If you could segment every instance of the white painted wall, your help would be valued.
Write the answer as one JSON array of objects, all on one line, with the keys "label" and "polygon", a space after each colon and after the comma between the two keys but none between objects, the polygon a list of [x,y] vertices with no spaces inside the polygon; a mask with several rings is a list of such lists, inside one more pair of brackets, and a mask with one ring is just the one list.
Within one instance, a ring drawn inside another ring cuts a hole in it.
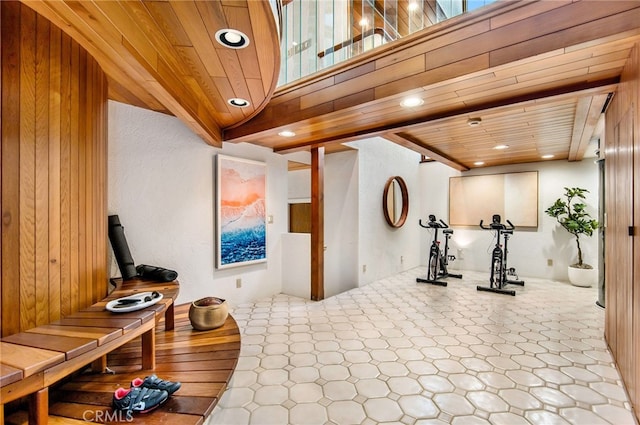
[{"label": "white painted wall", "polygon": [[[539,174],[538,221],[538,228],[533,230],[516,230],[509,242],[509,266],[515,267],[520,276],[547,278],[558,280],[567,280],[567,265],[576,261],[577,253],[574,239],[551,218],[544,214],[544,210],[563,194],[565,187],[583,187],[590,191],[587,201],[588,209],[597,220],[598,191],[598,168],[591,158],[578,162],[554,161],[475,169],[464,173],[466,175],[493,174],[537,170]],[[451,264],[451,268],[484,271],[489,271],[490,253],[493,247],[492,232],[471,228],[454,228],[455,232],[452,238],[452,247],[462,249],[462,260],[457,250],[451,252],[459,258]],[[457,171],[438,163],[421,164],[420,174],[423,204],[425,215],[431,212],[448,218],[448,180],[450,176],[461,175]],[[598,238],[594,235],[590,238],[581,238],[581,244],[586,261],[596,267],[597,263]],[[427,264],[428,249],[431,239],[423,238],[421,242],[422,264]],[[547,266],[547,259],[553,259],[553,266]]]},{"label": "white painted wall", "polygon": [[[324,293],[327,298],[358,286],[358,154],[356,150],[325,155],[325,195],[324,199],[325,229],[325,246]],[[283,255],[283,293],[310,298],[310,235],[289,234],[284,236]],[[311,169],[289,171],[289,187],[288,194],[290,203],[303,202],[310,202],[311,192]]]},{"label": "white painted wall", "polygon": [[311,200],[311,171],[310,167],[305,169],[293,170],[288,172],[288,203],[309,203]]},{"label": "white painted wall", "polygon": [[[360,286],[420,265],[420,241],[421,233],[417,231],[421,203],[420,198],[421,194],[418,163],[420,159],[419,154],[380,138],[372,138],[350,143],[349,145],[359,150],[359,202],[358,224],[359,228],[359,263],[358,270]],[[382,200],[385,183],[391,176],[401,176],[407,184],[409,195],[409,209],[406,224],[398,229],[390,227],[385,221],[382,208]]]},{"label": "white painted wall", "polygon": [[[129,246],[136,264],[149,264],[176,270],[179,274],[180,287],[179,304],[207,296],[215,296],[227,299],[231,305],[257,299],[280,292],[282,285],[282,246],[281,235],[287,231],[287,159],[266,149],[246,144],[224,144],[223,149],[210,147],[174,117],[114,102],[109,102],[109,127],[108,200],[109,214],[118,214],[123,225]],[[267,162],[267,214],[274,217],[273,223],[267,225],[268,262],[255,265],[222,270],[215,269],[215,213],[214,161],[217,153]],[[242,279],[242,288],[236,289],[236,278]]]},{"label": "white painted wall", "polygon": [[[288,198],[310,198],[300,188],[309,186],[308,180],[291,188],[286,157],[252,145],[225,145],[220,149],[210,147],[175,118],[110,101],[109,146],[109,214],[119,214],[136,264],[150,264],[177,270],[181,284],[180,303],[206,296],[227,298],[231,304],[251,301],[283,291],[293,295],[308,294],[308,283],[295,278],[308,273],[300,263],[301,249],[287,250],[283,241],[288,229]],[[325,239],[326,245],[325,294],[329,296],[426,263],[430,234],[418,226],[418,219],[434,214],[448,222],[448,178],[461,173],[438,163],[418,164],[419,154],[378,138],[350,143],[359,151],[327,155],[325,162]],[[267,227],[268,263],[223,270],[214,268],[215,214],[214,160],[217,153],[267,162],[267,212],[275,221]],[[575,259],[575,244],[566,232],[542,212],[563,192],[563,186],[581,186],[592,192],[587,202],[594,215],[597,204],[597,167],[591,159],[577,163],[558,161],[478,169],[464,173],[470,175],[539,170],[539,228],[531,231],[517,231],[510,242],[510,264],[523,276],[566,280],[566,266]],[[486,271],[488,267],[492,240],[490,232],[469,228],[456,228],[452,243],[457,259],[450,268]],[[387,178],[400,175],[408,185],[410,206],[406,224],[398,230],[387,226],[382,211],[382,194]],[[585,259],[596,264],[597,237],[583,240]],[[236,278],[242,279],[242,288],[236,289]],[[553,266],[547,266],[548,258],[553,259]],[[292,240],[287,239],[287,246],[292,247]]]},{"label": "white painted wall", "polygon": [[307,233],[286,233],[282,235],[282,267],[283,271],[282,278],[282,293],[289,295],[307,299],[311,298],[311,263],[310,259],[311,253],[311,235]]},{"label": "white painted wall", "polygon": [[325,296],[329,297],[354,288],[358,286],[358,221],[359,217],[358,192],[359,185],[358,176],[358,151],[345,151],[325,156],[325,193],[324,197],[325,207],[324,223],[325,245]]}]

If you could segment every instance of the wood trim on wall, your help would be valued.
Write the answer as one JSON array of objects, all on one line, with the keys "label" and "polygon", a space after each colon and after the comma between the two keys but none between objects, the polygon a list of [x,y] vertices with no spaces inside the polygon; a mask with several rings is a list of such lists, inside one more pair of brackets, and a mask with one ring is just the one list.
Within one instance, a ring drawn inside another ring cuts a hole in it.
[{"label": "wood trim on wall", "polygon": [[324,151],[325,147],[311,148],[311,257],[311,299],[315,301],[319,301],[324,299]]},{"label": "wood trim on wall", "polygon": [[57,320],[104,297],[107,292],[107,210],[106,206],[107,108],[107,78],[97,62],[69,37],[47,20],[19,2],[3,1],[0,5],[2,51],[0,61],[2,74],[0,162],[2,166],[1,189],[2,234],[0,299],[1,337]]},{"label": "wood trim on wall", "polygon": [[624,69],[618,91],[614,97],[606,113],[605,158],[605,209],[607,216],[605,232],[605,304],[605,338],[614,358],[626,387],[637,417],[640,410],[640,334],[640,268],[636,259],[640,250],[639,232],[637,224],[640,220],[640,118],[638,106],[640,99],[640,43],[636,43]]}]

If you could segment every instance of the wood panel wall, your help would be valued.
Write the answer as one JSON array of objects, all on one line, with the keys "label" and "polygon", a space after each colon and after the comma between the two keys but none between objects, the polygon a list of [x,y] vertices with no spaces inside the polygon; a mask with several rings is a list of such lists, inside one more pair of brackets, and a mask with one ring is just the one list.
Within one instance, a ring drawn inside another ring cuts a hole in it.
[{"label": "wood panel wall", "polygon": [[107,294],[107,229],[106,184],[107,82],[105,74],[94,59],[72,39],[29,8],[14,1],[1,1],[0,5],[1,75],[1,189],[0,208],[2,213],[0,305],[1,335],[5,336],[50,322],[95,302]]},{"label": "wood panel wall", "polygon": [[636,261],[640,253],[640,231],[637,226],[640,221],[640,112],[638,106],[640,99],[640,43],[636,43],[623,72],[620,85],[606,113],[605,158],[605,209],[607,216],[605,234],[605,265],[606,299],[605,336],[628,392],[637,416],[640,411],[640,328],[640,262]]}]

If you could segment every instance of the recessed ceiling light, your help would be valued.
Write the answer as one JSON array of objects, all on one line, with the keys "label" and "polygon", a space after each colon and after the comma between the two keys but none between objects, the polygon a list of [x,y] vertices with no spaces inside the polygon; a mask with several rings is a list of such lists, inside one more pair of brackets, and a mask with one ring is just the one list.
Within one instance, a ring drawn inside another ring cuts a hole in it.
[{"label": "recessed ceiling light", "polygon": [[550,159],[554,157],[554,155],[552,154],[545,154],[547,155],[542,155],[541,158],[544,159]]},{"label": "recessed ceiling light", "polygon": [[503,150],[508,148],[510,146],[506,145],[496,145],[493,149],[499,150]]},{"label": "recessed ceiling light", "polygon": [[250,41],[248,37],[243,33],[237,30],[233,29],[222,29],[217,31],[215,35],[215,39],[222,45],[234,49],[240,49],[245,47],[249,45]]},{"label": "recessed ceiling light", "polygon": [[410,4],[409,2],[408,9],[410,11],[416,11],[418,8],[419,7],[417,2],[413,1]]},{"label": "recessed ceiling light", "polygon": [[477,161],[473,163],[475,164],[473,165],[480,166],[485,164],[485,162],[483,161]]},{"label": "recessed ceiling light", "polygon": [[283,137],[292,137],[296,135],[295,132],[287,130],[285,130],[280,132],[277,134]]},{"label": "recessed ceiling light", "polygon": [[238,107],[243,108],[241,107],[246,107],[250,105],[250,102],[244,99],[240,98],[232,98],[227,101],[231,106]]},{"label": "recessed ceiling light", "polygon": [[424,100],[418,97],[410,97],[401,101],[400,105],[403,107],[407,108],[419,106],[423,104]]},{"label": "recessed ceiling light", "polygon": [[367,18],[363,18],[359,21],[359,25],[362,27],[366,27],[368,24],[369,23]]},{"label": "recessed ceiling light", "polygon": [[480,120],[482,119],[478,117],[476,118],[470,118],[467,120],[467,124],[471,127],[475,127],[480,125],[482,120]]}]

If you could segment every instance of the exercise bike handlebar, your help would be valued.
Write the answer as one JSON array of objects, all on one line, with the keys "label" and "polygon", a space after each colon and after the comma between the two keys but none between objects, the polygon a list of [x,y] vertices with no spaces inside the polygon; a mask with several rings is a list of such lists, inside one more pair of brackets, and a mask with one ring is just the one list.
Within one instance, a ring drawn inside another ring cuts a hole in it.
[{"label": "exercise bike handlebar", "polygon": [[507,219],[506,222],[507,222],[509,226],[506,225],[501,223],[492,223],[492,224],[488,226],[484,226],[483,224],[483,220],[481,218],[479,226],[483,229],[486,230],[514,230],[515,228],[511,221]]},{"label": "exercise bike handlebar", "polygon": [[438,228],[445,229],[450,227],[441,219],[439,220],[440,222],[439,223],[435,221],[429,221],[426,226],[423,223],[421,219],[419,221],[419,225],[424,228]]}]

